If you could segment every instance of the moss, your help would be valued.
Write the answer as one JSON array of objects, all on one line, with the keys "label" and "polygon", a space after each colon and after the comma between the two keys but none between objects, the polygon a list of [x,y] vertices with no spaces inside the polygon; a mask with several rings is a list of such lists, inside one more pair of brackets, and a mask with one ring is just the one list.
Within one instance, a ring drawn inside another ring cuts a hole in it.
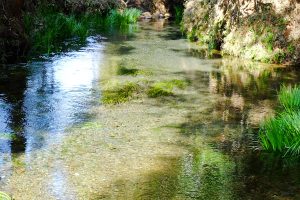
[{"label": "moss", "polygon": [[155,83],[151,86],[150,87],[147,92],[148,97],[153,98],[155,98],[163,96],[172,96],[174,95],[173,91],[175,87],[180,88],[178,89],[183,89],[187,86],[187,82],[182,80],[174,79],[174,80],[158,82]]},{"label": "moss", "polygon": [[137,83],[131,82],[127,82],[123,84],[118,84],[112,88],[107,90],[103,91],[102,96],[102,102],[105,104],[115,104],[127,102],[128,100],[134,96],[134,94],[139,92],[140,91],[140,87]]},{"label": "moss", "polygon": [[118,66],[117,69],[117,75],[133,75],[133,76],[137,75],[140,70],[133,68],[129,68],[122,66]]}]

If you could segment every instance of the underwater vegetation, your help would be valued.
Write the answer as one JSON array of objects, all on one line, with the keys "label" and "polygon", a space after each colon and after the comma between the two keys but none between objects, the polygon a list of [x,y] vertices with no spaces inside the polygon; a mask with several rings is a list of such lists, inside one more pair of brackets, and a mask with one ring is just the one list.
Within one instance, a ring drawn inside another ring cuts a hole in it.
[{"label": "underwater vegetation", "polygon": [[140,88],[140,87],[137,83],[131,82],[125,82],[127,83],[117,84],[114,87],[103,91],[102,96],[102,102],[105,104],[115,104],[122,103],[126,102],[134,96],[134,94],[139,92]]},{"label": "underwater vegetation", "polygon": [[185,81],[181,80],[173,79],[175,80],[157,82],[151,85],[147,92],[148,97],[153,98],[155,98],[163,96],[173,96],[174,94],[173,92],[174,88],[184,89],[187,85],[187,84]]}]

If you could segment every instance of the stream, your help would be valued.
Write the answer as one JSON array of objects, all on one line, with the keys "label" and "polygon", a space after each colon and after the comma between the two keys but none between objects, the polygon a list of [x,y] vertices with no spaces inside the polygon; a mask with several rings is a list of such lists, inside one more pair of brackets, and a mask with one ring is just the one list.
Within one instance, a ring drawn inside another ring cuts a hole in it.
[{"label": "stream", "polygon": [[[208,58],[207,52],[195,44],[188,42],[181,33],[178,26],[164,20],[154,22],[142,21],[121,31],[106,31],[97,36],[89,37],[84,44],[75,45],[64,52],[31,60],[27,63],[22,63],[0,67],[0,190],[10,194],[15,199],[154,199],[278,199],[300,199],[300,176],[299,165],[266,152],[261,151],[258,136],[259,124],[269,116],[273,116],[278,107],[277,100],[277,93],[282,83],[287,85],[298,83],[300,79],[300,72],[297,68],[257,63],[237,58],[212,56]],[[104,95],[104,91],[115,85],[122,85],[132,83],[142,88],[127,101],[119,104],[104,104],[101,100]],[[187,84],[183,87],[174,88],[173,95],[163,97],[151,98],[144,91],[150,84],[179,80]],[[121,75],[115,72],[118,65],[136,69],[139,73],[132,75]]]}]

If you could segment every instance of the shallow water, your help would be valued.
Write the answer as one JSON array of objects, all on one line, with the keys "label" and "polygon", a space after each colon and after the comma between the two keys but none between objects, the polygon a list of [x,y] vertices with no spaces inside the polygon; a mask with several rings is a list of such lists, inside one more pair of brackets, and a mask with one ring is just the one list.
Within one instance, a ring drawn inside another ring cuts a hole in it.
[{"label": "shallow water", "polygon": [[[1,69],[0,86],[0,165],[1,181],[0,190],[9,193],[16,199],[300,199],[300,176],[298,164],[289,165],[288,161],[280,159],[273,155],[261,152],[257,136],[259,124],[265,117],[273,115],[277,107],[276,94],[281,84],[298,84],[300,72],[295,68],[255,63],[234,58],[224,58],[206,59],[206,52],[183,38],[178,28],[165,21],[156,22],[140,22],[138,26],[121,33],[102,33],[108,40],[98,37],[89,38],[85,47],[55,56]],[[185,80],[189,85],[184,89],[175,89],[173,96],[152,99],[142,92],[134,96],[130,101],[117,105],[101,105],[101,92],[115,83],[124,84],[129,81],[143,85],[173,79]],[[134,76],[120,76],[115,73],[115,67],[121,65],[135,68],[145,73]]]}]

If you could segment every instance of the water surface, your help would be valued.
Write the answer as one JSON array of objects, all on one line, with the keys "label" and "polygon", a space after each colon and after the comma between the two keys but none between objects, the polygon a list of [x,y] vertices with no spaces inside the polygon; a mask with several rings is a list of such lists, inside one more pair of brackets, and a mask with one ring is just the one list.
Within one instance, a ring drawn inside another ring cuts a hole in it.
[{"label": "water surface", "polygon": [[[1,145],[0,162],[1,184],[0,189],[9,193],[16,199],[299,199],[300,183],[299,167],[268,153],[261,152],[257,134],[259,125],[265,118],[274,114],[277,107],[277,92],[281,84],[298,84],[300,72],[295,68],[255,63],[235,58],[218,58],[206,59],[207,52],[183,38],[178,27],[164,21],[141,22],[127,33],[103,33],[107,40],[102,40],[96,37],[89,38],[85,47],[42,60],[1,69],[0,88],[0,119]],[[142,91],[127,102],[116,105],[101,105],[101,91],[117,83],[124,84],[131,82],[143,85],[174,79],[185,80],[189,85],[184,89],[176,89],[172,97],[150,98]],[[120,65],[135,68],[143,72],[134,76],[120,76],[115,73],[115,68]]]}]

